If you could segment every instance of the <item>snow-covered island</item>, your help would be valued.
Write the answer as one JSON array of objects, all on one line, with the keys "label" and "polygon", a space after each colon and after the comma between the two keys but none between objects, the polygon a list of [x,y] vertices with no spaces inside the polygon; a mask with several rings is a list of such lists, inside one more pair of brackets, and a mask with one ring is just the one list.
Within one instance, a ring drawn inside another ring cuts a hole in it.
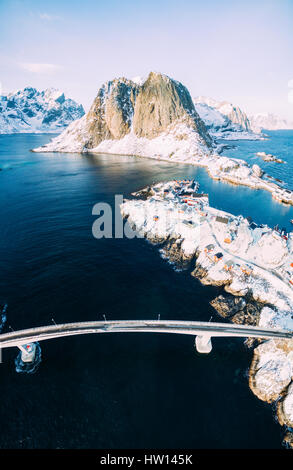
[{"label": "snow-covered island", "polygon": [[[219,154],[222,147],[209,132],[207,126],[198,113],[189,92],[185,86],[163,74],[151,72],[145,81],[134,81],[123,78],[115,79],[102,85],[88,113],[68,126],[63,133],[44,146],[34,149],[35,152],[66,152],[115,154],[120,155],[132,155],[205,167],[212,178],[238,185],[243,185],[256,189],[263,189],[271,192],[273,197],[278,201],[293,205],[293,192],[285,188],[275,180],[264,173],[258,165],[249,166],[244,160],[226,157]],[[229,121],[238,119],[242,126],[248,126],[247,118],[237,108],[225,105],[224,110],[229,116]],[[238,134],[240,124],[237,124]]]},{"label": "snow-covered island", "polygon": [[[213,306],[221,316],[233,322],[280,328],[293,331],[293,232],[289,233],[276,227],[272,229],[266,225],[258,225],[240,215],[236,216],[210,207],[208,195],[199,192],[199,186],[194,180],[184,180],[159,183],[132,194],[134,199],[125,200],[121,206],[122,215],[139,235],[158,245],[162,256],[177,266],[189,268],[192,276],[196,277],[205,285],[223,286],[225,292],[211,302]],[[289,429],[293,427],[293,340],[250,341],[249,346],[255,347],[253,359],[249,375],[249,383],[252,390],[260,399],[269,402],[277,402],[277,415],[280,423]],[[285,442],[289,443],[293,436],[288,432]]]},{"label": "snow-covered island", "polygon": [[27,87],[14,93],[10,93],[6,95],[0,95],[0,134],[23,133],[39,133],[43,132],[50,133],[57,133],[61,131],[73,121],[80,118],[85,114],[82,105],[77,104],[74,100],[66,98],[61,91],[51,88],[41,91],[31,87]]}]

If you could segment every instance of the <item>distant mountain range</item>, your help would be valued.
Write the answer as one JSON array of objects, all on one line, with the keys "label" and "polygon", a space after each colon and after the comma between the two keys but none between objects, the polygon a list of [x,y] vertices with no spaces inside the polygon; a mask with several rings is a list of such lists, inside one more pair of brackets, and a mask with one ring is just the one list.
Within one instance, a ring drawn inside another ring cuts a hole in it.
[{"label": "distant mountain range", "polygon": [[252,128],[257,132],[263,130],[278,130],[293,129],[293,121],[289,121],[285,119],[283,119],[278,116],[274,114],[268,113],[261,113],[250,116],[249,118]]},{"label": "distant mountain range", "polygon": [[250,139],[258,139],[262,138],[261,134],[263,130],[272,130],[293,129],[293,123],[274,114],[268,113],[261,113],[247,116],[240,108],[226,101],[217,101],[209,97],[198,96],[193,99],[195,108],[205,124],[210,134],[217,139],[218,138],[231,140]]},{"label": "distant mountain range", "polygon": [[[43,132],[56,133],[63,131],[68,125],[84,116],[85,112],[82,106],[71,99],[65,98],[64,93],[51,87],[41,92],[30,86],[6,95],[0,95],[0,134],[13,133],[39,133]],[[293,129],[293,123],[269,113],[257,114],[248,116],[238,107],[226,101],[218,101],[207,97],[197,96],[187,104],[188,112],[197,122],[200,128],[205,127],[209,142],[219,139],[230,140],[240,140],[245,139],[256,140],[264,138],[261,130]],[[124,100],[124,106],[128,106],[118,118],[125,132],[130,129],[124,119],[128,112],[127,122],[137,121],[138,111],[133,117],[129,114],[134,112],[135,98],[149,81],[150,77],[161,77],[165,83],[168,79],[175,87],[187,90],[183,85],[162,74],[151,72],[148,78],[135,77],[131,80],[125,79],[115,79],[103,85],[98,94],[103,94],[105,100],[113,107],[113,99]],[[109,114],[104,108],[105,122],[109,124]],[[145,102],[145,113],[141,109],[140,114],[146,115],[149,103]],[[126,91],[134,96],[129,102],[129,97],[122,95]],[[117,135],[110,132],[104,135],[105,138]],[[161,127],[161,131],[166,130],[163,124],[157,128]],[[91,113],[85,121],[88,122],[93,113]],[[108,92],[113,93],[113,97],[109,97]],[[182,95],[178,90],[178,97]],[[107,86],[110,91],[105,91]],[[113,126],[113,121],[109,128]]]},{"label": "distant mountain range", "polygon": [[57,132],[61,131],[73,121],[82,117],[85,113],[83,107],[71,99],[66,99],[64,95],[61,91],[51,88],[41,91],[31,87],[27,87],[23,89],[6,95],[0,95],[0,134],[15,133]]}]

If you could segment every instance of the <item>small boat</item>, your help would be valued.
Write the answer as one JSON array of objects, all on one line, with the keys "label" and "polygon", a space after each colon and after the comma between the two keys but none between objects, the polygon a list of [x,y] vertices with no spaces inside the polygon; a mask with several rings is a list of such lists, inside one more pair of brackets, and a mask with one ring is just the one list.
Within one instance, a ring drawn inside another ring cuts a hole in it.
[{"label": "small boat", "polygon": [[290,220],[291,224],[293,224],[293,219]]}]

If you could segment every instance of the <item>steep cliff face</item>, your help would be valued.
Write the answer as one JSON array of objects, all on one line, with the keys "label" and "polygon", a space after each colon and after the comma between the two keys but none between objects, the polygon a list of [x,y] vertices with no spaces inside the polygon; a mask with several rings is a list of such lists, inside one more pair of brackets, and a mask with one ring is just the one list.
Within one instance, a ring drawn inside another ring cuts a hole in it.
[{"label": "steep cliff face", "polygon": [[151,72],[146,80],[142,85],[136,101],[133,122],[133,128],[136,135],[140,137],[154,138],[167,129],[171,125],[178,122],[183,122],[189,127],[200,134],[207,144],[211,144],[211,140],[202,121],[196,111],[190,95],[187,89],[181,83],[177,82],[162,74]]},{"label": "steep cliff face", "polygon": [[252,131],[250,123],[248,118],[246,114],[238,107],[231,104],[227,102],[225,102],[219,107],[219,111],[223,114],[226,115],[231,122],[235,124],[240,126],[243,130],[248,132]]},{"label": "steep cliff face", "polygon": [[134,110],[135,102],[139,87],[132,81],[122,78],[107,82],[100,88],[91,108],[86,117],[86,131],[88,135],[88,139],[87,148],[95,148],[101,141],[109,139],[120,139],[130,132]]},{"label": "steep cliff face", "polygon": [[73,123],[59,136],[46,146],[35,150],[40,151],[106,151],[116,153],[127,153],[143,155],[153,152],[168,138],[168,144],[165,151],[169,154],[179,150],[178,141],[192,139],[192,149],[209,152],[213,145],[213,141],[195,109],[193,102],[187,89],[180,83],[162,74],[151,72],[145,82],[141,83],[122,78],[107,82],[100,88],[91,108],[85,117]]}]

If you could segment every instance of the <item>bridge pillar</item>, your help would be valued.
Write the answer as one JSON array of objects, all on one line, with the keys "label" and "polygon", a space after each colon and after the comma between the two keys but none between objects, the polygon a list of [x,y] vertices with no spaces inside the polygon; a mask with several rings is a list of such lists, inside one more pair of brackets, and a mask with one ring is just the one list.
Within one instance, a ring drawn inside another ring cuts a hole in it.
[{"label": "bridge pillar", "polygon": [[31,363],[35,360],[36,350],[36,344],[34,343],[26,343],[28,344],[18,346],[21,351],[21,360],[25,363]]},{"label": "bridge pillar", "polygon": [[195,345],[198,352],[206,354],[211,352],[212,351],[212,347],[211,336],[207,335],[197,335],[195,339]]},{"label": "bridge pillar", "polygon": [[21,373],[28,373],[30,374],[36,372],[41,362],[41,348],[38,342],[32,342],[21,345],[17,345],[20,351],[15,360],[16,372]]}]

